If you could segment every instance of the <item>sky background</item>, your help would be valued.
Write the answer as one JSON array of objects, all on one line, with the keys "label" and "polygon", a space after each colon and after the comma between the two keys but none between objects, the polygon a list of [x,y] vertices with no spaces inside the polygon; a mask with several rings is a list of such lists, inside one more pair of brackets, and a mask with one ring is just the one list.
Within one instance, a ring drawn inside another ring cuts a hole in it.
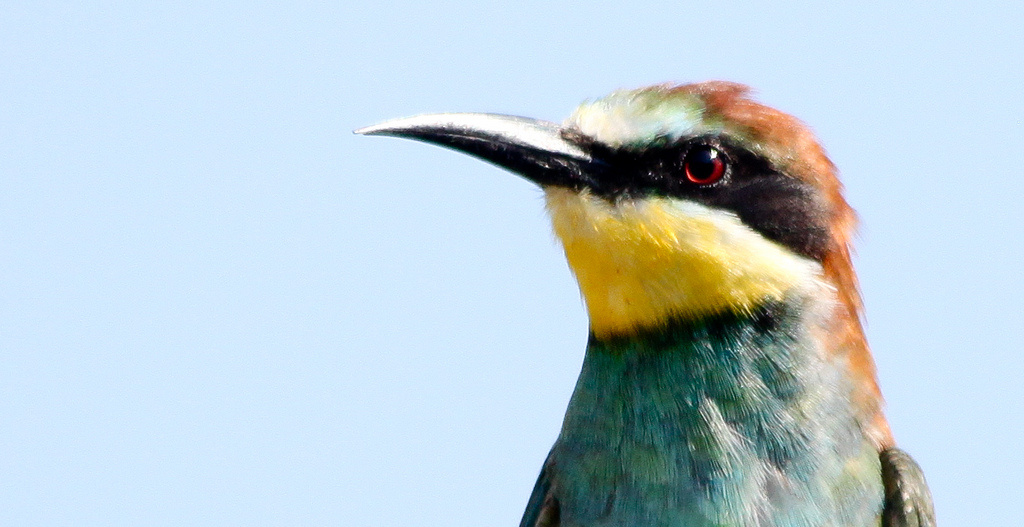
[{"label": "sky background", "polygon": [[587,325],[580,297],[532,185],[483,162],[432,146],[392,139],[353,136],[350,130],[394,117],[441,111],[501,112],[561,121],[583,99],[653,83],[726,79],[751,84],[760,100],[798,116],[813,127],[840,169],[862,222],[857,261],[867,308],[868,329],[896,438],[927,471],[941,526],[1016,526],[1024,487],[1024,386],[1021,361],[1024,163],[1024,3],[843,3],[521,2],[506,6],[475,2],[257,2],[169,3],[4,1],[0,16],[0,526],[239,525],[516,526],[542,461],[556,434],[582,359]]}]

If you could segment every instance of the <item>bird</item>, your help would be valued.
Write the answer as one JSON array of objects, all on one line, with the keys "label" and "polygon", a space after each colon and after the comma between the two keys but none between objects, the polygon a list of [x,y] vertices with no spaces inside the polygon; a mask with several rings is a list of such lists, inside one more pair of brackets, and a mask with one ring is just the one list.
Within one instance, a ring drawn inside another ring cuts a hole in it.
[{"label": "bird", "polygon": [[439,113],[395,119],[354,131],[358,134],[409,138],[461,151],[515,173],[540,187],[555,233],[578,285],[590,322],[583,365],[560,430],[528,500],[520,527],[768,527],[934,527],[932,499],[920,465],[896,445],[885,415],[874,363],[863,330],[863,305],[850,255],[857,217],[846,200],[837,169],[807,125],[790,115],[755,101],[748,87],[723,80],[619,90],[581,104],[562,124],[522,117],[482,113]]}]

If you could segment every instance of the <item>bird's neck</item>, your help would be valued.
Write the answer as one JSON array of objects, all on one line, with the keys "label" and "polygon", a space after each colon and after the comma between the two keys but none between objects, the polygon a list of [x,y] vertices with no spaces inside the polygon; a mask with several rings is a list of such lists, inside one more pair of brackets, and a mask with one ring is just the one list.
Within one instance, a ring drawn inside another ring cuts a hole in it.
[{"label": "bird's neck", "polygon": [[[565,525],[602,525],[597,518],[614,518],[622,524],[636,524],[653,509],[664,520],[676,516],[681,525],[847,525],[869,525],[872,518],[865,517],[881,499],[877,453],[866,436],[852,403],[850,382],[840,364],[821,349],[813,330],[816,307],[805,298],[766,303],[747,314],[728,313],[666,324],[663,328],[620,339],[590,339],[583,368],[552,456],[563,472],[563,514],[575,519]],[[608,498],[596,510],[594,494]]]}]

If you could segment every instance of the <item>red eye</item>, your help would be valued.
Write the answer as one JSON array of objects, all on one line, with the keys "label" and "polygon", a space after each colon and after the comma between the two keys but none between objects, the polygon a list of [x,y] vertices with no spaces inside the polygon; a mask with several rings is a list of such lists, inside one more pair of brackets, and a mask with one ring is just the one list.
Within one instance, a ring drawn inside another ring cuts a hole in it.
[{"label": "red eye", "polygon": [[716,182],[724,175],[726,167],[725,158],[716,148],[705,145],[700,145],[692,148],[688,151],[684,159],[684,168],[687,179],[692,182],[701,185],[707,185]]}]

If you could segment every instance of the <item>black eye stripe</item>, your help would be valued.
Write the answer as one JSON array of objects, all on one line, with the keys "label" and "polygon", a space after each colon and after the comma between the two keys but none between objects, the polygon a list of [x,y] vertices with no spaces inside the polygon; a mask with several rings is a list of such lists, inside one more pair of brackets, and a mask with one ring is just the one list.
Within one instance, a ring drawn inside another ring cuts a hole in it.
[{"label": "black eye stripe", "polygon": [[[588,144],[594,156],[607,162],[609,167],[590,190],[611,200],[652,196],[672,197],[690,200],[735,213],[744,223],[767,238],[787,247],[795,253],[817,260],[822,258],[831,242],[828,226],[828,204],[811,184],[787,175],[765,159],[727,137],[719,136],[701,136],[666,145],[650,146],[644,149],[613,149],[594,143]],[[717,161],[721,161],[721,174]]]}]

